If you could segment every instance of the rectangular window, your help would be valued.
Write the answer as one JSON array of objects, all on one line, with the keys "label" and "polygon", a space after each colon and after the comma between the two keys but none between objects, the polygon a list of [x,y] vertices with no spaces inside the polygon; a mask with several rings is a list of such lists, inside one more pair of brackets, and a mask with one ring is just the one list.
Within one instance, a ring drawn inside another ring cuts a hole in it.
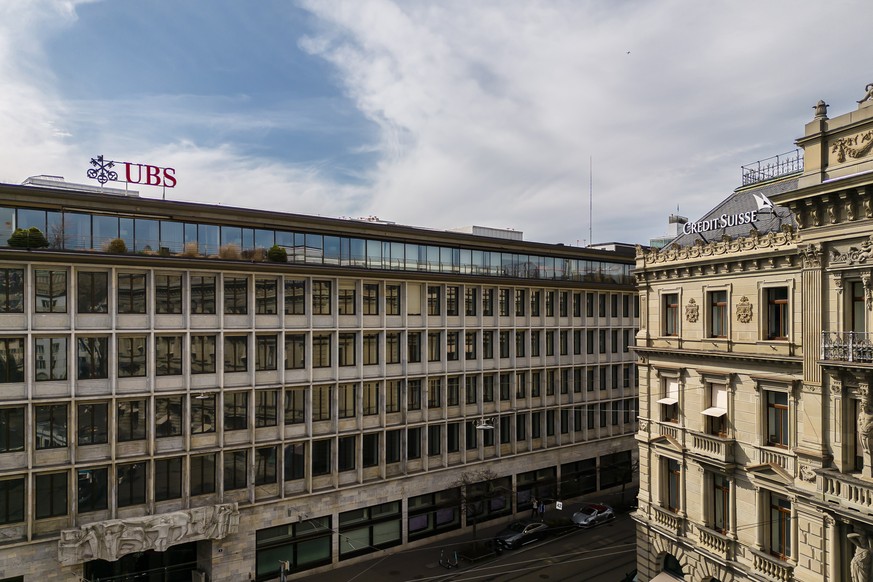
[{"label": "rectangular window", "polygon": [[312,311],[314,315],[331,315],[331,281],[312,281]]},{"label": "rectangular window", "polygon": [[385,384],[385,409],[386,413],[394,413],[400,411],[401,401],[401,380],[387,380]]},{"label": "rectangular window", "polygon": [[35,375],[36,381],[66,380],[68,375],[67,352],[67,337],[36,337],[34,341]]},{"label": "rectangular window", "polygon": [[555,332],[550,330],[546,331],[545,340],[545,346],[546,356],[555,356]]},{"label": "rectangular window", "polygon": [[247,488],[248,452],[246,449],[236,451],[224,451],[224,490],[226,491]]},{"label": "rectangular window", "polygon": [[610,311],[611,317],[615,318],[618,317],[618,312],[619,308],[618,307],[619,303],[618,299],[618,295],[614,294],[610,294],[610,303],[611,309]]},{"label": "rectangular window", "polygon": [[510,358],[510,331],[499,331],[499,354],[500,358]]},{"label": "rectangular window", "polygon": [[305,354],[306,336],[303,334],[289,334],[285,336],[285,369],[303,369],[305,366]]},{"label": "rectangular window", "polygon": [[202,434],[215,432],[216,428],[216,399],[214,394],[201,393],[190,400],[191,410],[191,417],[190,426],[191,434]]},{"label": "rectangular window", "polygon": [[482,296],[482,312],[483,316],[493,316],[494,310],[494,291],[493,287],[488,289],[483,289]]},{"label": "rectangular window", "polygon": [[447,385],[446,398],[448,406],[455,406],[459,405],[460,395],[460,377],[456,376],[452,376],[447,379]]},{"label": "rectangular window", "polygon": [[357,386],[354,384],[343,384],[338,387],[338,418],[352,418],[355,416],[356,410]]},{"label": "rectangular window", "polygon": [[332,390],[331,386],[323,385],[325,386],[312,386],[312,422],[318,421],[327,420],[331,419],[332,398]]},{"label": "rectangular window", "polygon": [[435,456],[441,454],[442,434],[442,425],[428,425],[428,456]]},{"label": "rectangular window", "polygon": [[305,280],[294,280],[286,279],[284,282],[284,300],[285,298],[284,311],[285,315],[304,315],[306,312],[305,307],[306,303],[305,288]]},{"label": "rectangular window", "polygon": [[598,317],[606,317],[606,294],[602,294],[598,294]]},{"label": "rectangular window", "polygon": [[191,309],[191,314],[216,314],[216,276],[206,276],[190,275]]},{"label": "rectangular window", "polygon": [[182,375],[182,336],[155,336],[156,348],[156,376]]},{"label": "rectangular window", "polygon": [[[142,377],[146,376],[147,355],[147,338],[144,336],[137,336],[133,337],[117,337],[117,373],[119,377]],[[80,352],[82,347],[80,342]]]},{"label": "rectangular window", "polygon": [[428,332],[428,361],[432,362],[441,360],[441,336],[440,332]]},{"label": "rectangular window", "polygon": [[331,367],[331,334],[313,334],[312,339],[312,367],[316,368]]},{"label": "rectangular window", "polygon": [[338,290],[338,315],[356,315],[356,292],[355,283],[348,283],[342,282]]},{"label": "rectangular window", "polygon": [[709,407],[703,410],[707,432],[713,435],[723,437],[727,437],[727,425],[726,421],[727,409],[727,391],[725,385],[716,383],[708,383],[706,384]]},{"label": "rectangular window", "polygon": [[23,382],[24,378],[24,338],[0,338],[0,383],[6,383]]},{"label": "rectangular window", "polygon": [[77,358],[77,377],[80,380],[93,379],[104,379],[108,377],[108,337],[92,337],[82,338],[80,337],[77,342],[78,347]]},{"label": "rectangular window", "polygon": [[284,451],[284,480],[289,481],[303,479],[305,475],[306,460],[305,451],[306,448],[305,443],[293,443],[285,446]]},{"label": "rectangular window", "polygon": [[262,485],[273,484],[277,482],[277,446],[269,446],[255,449],[255,485]]},{"label": "rectangular window", "polygon": [[379,396],[379,388],[380,386],[378,382],[364,382],[362,388],[362,411],[363,415],[375,415],[379,413],[379,405],[380,401]]},{"label": "rectangular window", "polygon": [[[35,475],[35,493],[34,506],[36,519],[42,519],[67,515],[68,477],[67,471],[57,473],[39,474]],[[79,511],[84,511],[80,504]]]},{"label": "rectangular window", "polygon": [[532,291],[530,295],[530,313],[532,317],[539,317],[541,312],[542,291]]},{"label": "rectangular window", "polygon": [[559,333],[559,351],[560,355],[569,355],[569,334],[568,330],[561,330]]},{"label": "rectangular window", "polygon": [[223,280],[224,296],[224,314],[238,314],[242,315],[248,313],[247,307],[248,289],[247,285],[248,281],[248,277],[233,277],[225,276]]},{"label": "rectangular window", "polygon": [[23,297],[24,281],[24,273],[23,269],[0,269],[0,313],[22,313],[24,305]]},{"label": "rectangular window", "polygon": [[473,287],[465,287],[464,293],[465,297],[465,316],[472,317],[477,315],[478,301],[477,292],[477,288]]},{"label": "rectangular window", "polygon": [[385,285],[385,307],[386,315],[391,315],[396,316],[401,315],[401,285]]},{"label": "rectangular window", "polygon": [[80,404],[77,407],[77,421],[78,445],[104,444],[108,442],[108,405],[104,402],[98,402],[94,403]]},{"label": "rectangular window", "polygon": [[[10,524],[24,521],[25,488],[24,487],[25,480],[22,476],[21,478],[7,478],[0,481],[0,524]],[[23,582],[23,578],[19,578],[20,582]],[[16,582],[13,578],[11,582]]]},{"label": "rectangular window", "polygon": [[95,468],[93,469],[83,469],[78,471],[77,475],[78,509],[78,513],[102,510],[107,509],[108,505],[107,491],[108,491],[108,468]]},{"label": "rectangular window", "polygon": [[541,332],[538,330],[530,330],[530,353],[531,357],[539,357],[541,352]]},{"label": "rectangular window", "polygon": [[554,291],[547,291],[545,295],[545,313],[546,317],[553,317],[555,312],[555,301],[556,297]]},{"label": "rectangular window", "polygon": [[477,333],[474,331],[471,332],[465,332],[465,360],[476,360],[477,356]]},{"label": "rectangular window", "polygon": [[182,314],[182,276],[171,274],[155,274],[155,312],[158,314]]},{"label": "rectangular window", "polygon": [[664,379],[664,396],[656,402],[661,405],[661,420],[667,422],[677,423],[679,419],[679,383],[678,379],[670,378]]},{"label": "rectangular window", "polygon": [[526,303],[527,300],[525,290],[523,289],[515,289],[515,315],[518,317],[522,317],[525,315]]},{"label": "rectangular window", "polygon": [[215,373],[216,369],[216,336],[211,336],[191,335],[191,374]]},{"label": "rectangular window", "polygon": [[406,382],[407,394],[407,410],[419,410],[421,407],[421,379],[411,379]]},{"label": "rectangular window", "polygon": [[501,444],[509,444],[512,442],[511,425],[511,420],[512,420],[510,416],[501,416],[499,420],[499,436]]},{"label": "rectangular window", "polygon": [[498,316],[510,316],[510,296],[511,290],[502,288],[499,289],[498,302]]},{"label": "rectangular window", "polygon": [[379,307],[380,303],[379,298],[379,284],[373,284],[365,283],[363,286],[362,306],[363,311],[363,315],[379,315]]},{"label": "rectangular window", "polygon": [[407,428],[407,459],[412,460],[421,458],[421,427]]},{"label": "rectangular window", "polygon": [[243,430],[247,428],[248,424],[248,392],[230,392],[224,394],[224,427],[226,431],[239,430]]},{"label": "rectangular window", "polygon": [[62,448],[67,446],[67,430],[68,424],[67,409],[67,405],[63,404],[36,406],[35,411],[36,420],[35,425],[35,431],[36,449]]},{"label": "rectangular window", "polygon": [[380,449],[379,448],[379,433],[370,433],[362,435],[362,464],[364,468],[378,466],[379,462]]},{"label": "rectangular window", "polygon": [[788,334],[789,318],[788,291],[788,287],[765,288],[767,307],[767,323],[766,338],[772,340],[788,340]]},{"label": "rectangular window", "polygon": [[108,313],[108,273],[104,272],[85,272],[79,271],[77,274],[77,312],[81,314],[94,313]]},{"label": "rectangular window", "polygon": [[353,435],[339,438],[337,451],[338,471],[347,471],[356,469],[356,445],[357,437]]},{"label": "rectangular window", "polygon": [[446,286],[446,316],[458,316],[460,312],[460,287],[456,286]]},{"label": "rectangular window", "polygon": [[147,438],[147,433],[146,429],[148,421],[147,409],[145,400],[126,400],[117,402],[116,415],[117,440],[120,442],[125,441],[143,440]]},{"label": "rectangular window", "polygon": [[678,512],[681,508],[680,503],[681,473],[681,468],[679,462],[669,458],[666,462],[667,485],[666,483],[666,508],[674,512]]},{"label": "rectangular window", "polygon": [[483,376],[483,402],[494,402],[494,382],[495,378],[493,374]]},{"label": "rectangular window", "polygon": [[568,313],[569,293],[565,291],[561,291],[559,297],[559,313],[560,317],[567,317]]},{"label": "rectangular window", "polygon": [[155,399],[155,428],[157,437],[163,437],[180,436],[182,432],[183,404],[183,396],[170,396],[168,397],[160,397]]},{"label": "rectangular window", "polygon": [[723,338],[727,336],[727,291],[712,291],[707,294],[709,311],[709,337],[719,338]]},{"label": "rectangular window", "polygon": [[146,274],[142,273],[119,273],[117,276],[117,290],[118,314],[146,314]]},{"label": "rectangular window", "polygon": [[146,503],[146,464],[142,462],[137,463],[119,464],[116,470],[116,489],[117,503],[118,507],[123,507],[142,504]]},{"label": "rectangular window", "polygon": [[767,391],[767,414],[768,444],[772,446],[787,448],[789,445],[789,423],[788,394],[783,392]]},{"label": "rectangular window", "polygon": [[421,332],[407,332],[407,357],[409,363],[416,363],[421,362],[421,354],[422,350],[421,341],[422,337]]},{"label": "rectangular window", "polygon": [[430,378],[428,381],[428,408],[433,409],[442,407],[442,385],[441,378]]},{"label": "rectangular window", "polygon": [[155,501],[163,501],[173,499],[178,499],[182,497],[181,487],[182,483],[182,457],[176,457],[165,459],[155,459],[155,466],[154,487]]},{"label": "rectangular window", "polygon": [[525,332],[522,330],[517,330],[515,333],[515,356],[519,358],[525,357],[526,347],[526,341]]},{"label": "rectangular window", "polygon": [[338,366],[352,366],[356,365],[356,333],[340,333],[338,336]]},{"label": "rectangular window", "polygon": [[214,493],[216,489],[216,477],[215,473],[216,463],[215,454],[196,455],[190,458],[190,495],[195,496]]},{"label": "rectangular window", "polygon": [[459,354],[460,347],[459,343],[460,341],[460,332],[456,331],[446,331],[446,351],[447,361],[459,361],[460,352]]},{"label": "rectangular window", "polygon": [[398,429],[385,432],[385,443],[386,463],[389,464],[400,462],[401,458],[402,429]]},{"label": "rectangular window", "polygon": [[769,523],[770,553],[775,556],[784,560],[789,558],[791,554],[791,503],[788,499],[773,493],[769,494],[770,515]]},{"label": "rectangular window", "polygon": [[35,313],[67,313],[67,270],[47,270],[35,269],[34,274],[34,291],[35,295],[34,308]]},{"label": "rectangular window", "polygon": [[465,404],[476,404],[478,401],[478,376],[466,376],[465,381]]},{"label": "rectangular window", "polygon": [[483,359],[493,359],[494,355],[494,331],[488,330],[483,331]]},{"label": "rectangular window", "polygon": [[850,293],[848,294],[849,306],[849,331],[860,332],[866,332],[867,327],[866,322],[866,296],[864,283],[856,281],[850,283],[849,287]]},{"label": "rectangular window", "polygon": [[276,335],[258,335],[256,338],[256,371],[268,371],[277,369],[277,345],[278,339]]},{"label": "rectangular window", "polygon": [[306,418],[306,411],[305,402],[306,398],[305,389],[301,388],[290,388],[285,390],[284,401],[284,424],[301,424],[305,422]]},{"label": "rectangular window", "polygon": [[24,450],[24,436],[25,426],[24,419],[25,409],[22,405],[18,407],[0,408],[0,453],[19,451]]},{"label": "rectangular window", "polygon": [[247,356],[248,336],[225,336],[224,341],[224,371],[229,373],[232,372],[246,372],[248,360]]},{"label": "rectangular window", "polygon": [[713,529],[722,533],[727,533],[730,521],[730,483],[728,479],[721,475],[713,475],[712,482],[712,520],[711,525]]},{"label": "rectangular window", "polygon": [[379,333],[365,333],[363,336],[363,356],[362,354],[363,365],[374,365],[379,364]]},{"label": "rectangular window", "polygon": [[511,392],[510,388],[511,378],[509,373],[503,373],[499,375],[499,383],[500,401],[506,401],[510,400],[510,396]]},{"label": "rectangular window", "polygon": [[582,293],[575,292],[577,293],[573,293],[573,317],[580,318],[582,313]]},{"label": "rectangular window", "polygon": [[278,283],[277,279],[261,279],[259,278],[255,280],[255,313],[261,315],[273,315],[277,313]]},{"label": "rectangular window", "polygon": [[401,362],[401,332],[386,332],[385,336],[386,348],[386,364],[397,364]]},{"label": "rectangular window", "polygon": [[441,314],[441,288],[438,286],[427,286],[427,315],[432,316],[436,316]]}]

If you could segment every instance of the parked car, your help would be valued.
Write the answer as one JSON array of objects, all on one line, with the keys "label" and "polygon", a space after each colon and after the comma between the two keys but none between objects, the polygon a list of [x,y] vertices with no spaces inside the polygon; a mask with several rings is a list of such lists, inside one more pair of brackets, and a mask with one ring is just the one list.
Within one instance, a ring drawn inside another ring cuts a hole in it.
[{"label": "parked car", "polygon": [[584,506],[574,513],[571,519],[574,524],[579,527],[591,527],[611,520],[615,518],[615,513],[612,507],[605,504],[589,504]]},{"label": "parked car", "polygon": [[519,520],[511,523],[503,530],[496,535],[495,539],[499,544],[508,549],[513,549],[540,539],[542,539],[548,535],[549,526],[543,522],[531,520]]}]

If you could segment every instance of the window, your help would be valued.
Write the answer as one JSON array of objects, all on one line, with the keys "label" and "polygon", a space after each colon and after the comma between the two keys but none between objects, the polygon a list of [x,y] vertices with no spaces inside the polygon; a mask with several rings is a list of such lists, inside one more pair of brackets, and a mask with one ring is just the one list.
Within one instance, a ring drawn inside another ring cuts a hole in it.
[{"label": "window", "polygon": [[247,429],[248,423],[248,392],[231,392],[224,394],[224,427],[226,431],[239,430]]},{"label": "window", "polygon": [[243,372],[247,371],[247,358],[248,336],[225,336],[224,341],[224,372]]},{"label": "window", "polygon": [[117,277],[117,287],[118,314],[146,314],[146,274],[142,273],[119,273]]},{"label": "window", "polygon": [[407,381],[406,385],[407,393],[407,410],[419,410],[421,407],[421,379],[412,379]]},{"label": "window", "polygon": [[[146,374],[146,362],[147,356],[145,336],[138,336],[134,337],[117,337],[117,346],[118,352],[117,357],[118,377],[144,377]],[[103,339],[104,343],[106,338],[89,338],[85,339],[79,338],[80,363],[79,365],[80,375],[82,372],[82,357],[83,341],[88,342]],[[102,365],[106,367],[105,356],[102,356],[103,361]],[[90,352],[90,348],[86,347],[86,352]],[[105,375],[97,377],[107,377]],[[93,360],[90,357],[88,361]]]},{"label": "window", "polygon": [[77,371],[77,377],[80,380],[91,379],[102,379],[108,377],[108,337],[87,337],[89,338],[78,338]]},{"label": "window", "polygon": [[277,446],[269,446],[255,449],[255,485],[262,485],[273,484],[277,482]]},{"label": "window", "polygon": [[[34,502],[36,519],[41,519],[67,515],[67,494],[68,472],[37,474],[35,478],[35,494]],[[79,511],[86,511],[81,508],[81,502]]]},{"label": "window", "polygon": [[182,276],[169,274],[155,274],[155,312],[158,314],[182,314]]},{"label": "window", "polygon": [[285,336],[285,369],[303,369],[305,366],[305,354],[306,336],[303,334],[290,334]]},{"label": "window", "polygon": [[305,443],[293,443],[285,446],[284,453],[284,480],[287,481],[303,479],[305,475],[306,459],[305,451],[306,447]]},{"label": "window", "polygon": [[586,332],[586,354],[594,354],[595,344],[595,330],[588,329]]},{"label": "window", "polygon": [[385,409],[386,413],[400,412],[401,396],[401,380],[387,380],[385,387],[386,394],[385,403]]},{"label": "window", "polygon": [[357,386],[354,384],[344,384],[339,386],[338,391],[338,418],[351,418],[355,416],[356,410],[356,406]]},{"label": "window", "polygon": [[421,362],[421,332],[407,332],[407,357],[409,363],[416,363]]},{"label": "window", "polygon": [[606,317],[606,295],[601,293],[602,294],[598,294],[598,317]]},{"label": "window", "polygon": [[677,423],[679,418],[679,380],[676,378],[666,378],[664,381],[664,396],[656,402],[661,405],[661,420],[667,422]]},{"label": "window", "polygon": [[108,432],[107,428],[108,410],[108,406],[105,402],[78,404],[77,424],[78,444],[80,445],[103,444],[108,442]]},{"label": "window", "polygon": [[441,455],[442,433],[442,425],[428,425],[427,435],[428,433],[428,455],[432,456]]},{"label": "window", "polygon": [[500,358],[510,358],[510,331],[499,331],[499,354]]},{"label": "window", "polygon": [[23,406],[18,407],[0,408],[0,453],[12,452],[24,450],[24,429],[25,431],[24,416],[25,410]]},{"label": "window", "polygon": [[191,399],[191,424],[190,426],[191,434],[199,434],[215,432],[216,404],[215,394],[208,394],[202,393]]},{"label": "window", "polygon": [[531,371],[531,397],[539,397],[541,394],[541,371]]},{"label": "window", "polygon": [[248,278],[244,277],[233,277],[225,276],[223,280],[224,296],[224,313],[230,315],[236,314],[243,315],[248,313],[247,304],[248,286],[247,288]]},{"label": "window", "polygon": [[607,330],[602,329],[598,331],[599,345],[599,353],[603,354],[607,353]]},{"label": "window", "polygon": [[104,272],[80,272],[77,273],[77,312],[81,314],[94,313],[108,313],[108,273]]},{"label": "window", "polygon": [[182,336],[155,336],[156,348],[156,376],[178,375],[182,374]]},{"label": "window", "polygon": [[438,286],[427,286],[427,315],[432,316],[440,315],[441,311],[441,288]]},{"label": "window", "polygon": [[541,312],[542,291],[532,291],[530,295],[530,313],[532,317],[539,317]]},{"label": "window", "polygon": [[341,559],[357,555],[369,553],[401,543],[402,516],[400,502],[396,501],[347,512],[340,513],[340,537],[343,541],[340,546]]},{"label": "window", "polygon": [[407,315],[421,315],[421,309],[422,285],[417,283],[406,283]]},{"label": "window", "polygon": [[67,446],[67,425],[68,421],[66,404],[53,404],[55,405],[35,406],[36,421],[35,425],[36,445],[36,449],[62,448]]},{"label": "window", "polygon": [[35,377],[36,381],[67,380],[67,337],[36,337],[34,341],[35,371]]},{"label": "window", "polygon": [[560,355],[568,355],[569,351],[569,334],[568,330],[561,330],[559,333],[559,351]]},{"label": "window", "polygon": [[460,288],[457,286],[446,286],[446,316],[458,316],[460,311]]},{"label": "window", "polygon": [[356,444],[357,438],[354,434],[350,436],[340,437],[338,441],[337,453],[338,471],[347,471],[356,469]]},{"label": "window", "polygon": [[477,314],[478,301],[477,294],[477,288],[471,287],[465,287],[464,293],[465,297],[465,315],[471,317],[476,316]]},{"label": "window", "polygon": [[569,293],[565,291],[561,291],[559,297],[559,313],[560,317],[567,317],[568,313]]},{"label": "window", "polygon": [[707,383],[707,387],[710,406],[702,412],[706,418],[706,429],[709,434],[723,437],[727,437],[727,425],[726,421],[727,413],[727,390],[725,384],[713,383]]},{"label": "window", "polygon": [[312,311],[314,315],[331,315],[331,281],[312,281]]},{"label": "window", "polygon": [[192,275],[190,279],[191,303],[191,314],[216,314],[216,276],[200,276]]},{"label": "window", "polygon": [[21,478],[7,478],[0,481],[0,525],[16,523],[24,521],[24,511],[25,497],[24,486],[25,480],[22,476]]},{"label": "window", "polygon": [[446,331],[446,337],[447,347],[446,351],[447,361],[459,361],[459,352],[460,332],[456,331]]},{"label": "window", "polygon": [[224,491],[242,489],[247,487],[248,450],[239,450],[237,451],[224,451]]},{"label": "window", "polygon": [[191,374],[214,373],[216,369],[216,356],[215,352],[216,336],[209,336],[191,335]]},{"label": "window", "polygon": [[525,357],[526,345],[527,340],[525,336],[525,332],[522,330],[517,330],[515,333],[515,356],[519,358]]},{"label": "window", "polygon": [[0,269],[0,313],[22,313],[24,304],[23,299],[24,275],[23,269]]},{"label": "window", "polygon": [[483,316],[493,316],[494,308],[494,289],[493,288],[489,289],[483,289],[482,296],[482,312]]},{"label": "window", "polygon": [[190,458],[190,495],[195,496],[214,493],[216,489],[216,484],[215,471],[216,463],[215,454],[196,455]]},{"label": "window", "polygon": [[510,316],[510,297],[511,289],[503,289],[499,289],[498,302],[498,316]]},{"label": "window", "polygon": [[375,415],[379,413],[379,383],[375,382],[364,382],[362,388],[362,411],[363,415]]},{"label": "window", "polygon": [[483,376],[483,402],[494,402],[494,383],[495,378],[493,374]]},{"label": "window", "polygon": [[386,364],[397,364],[401,362],[401,332],[386,332],[385,336],[386,348]]},{"label": "window", "polygon": [[478,377],[470,375],[465,377],[465,404],[476,404],[478,401]]},{"label": "window", "polygon": [[356,363],[356,333],[338,333],[338,366],[354,366]]},{"label": "window", "polygon": [[[107,509],[108,505],[107,493],[108,489],[108,468],[94,468],[92,469],[82,469],[77,472],[78,512],[80,513]],[[66,479],[64,479],[64,485],[66,485]]]},{"label": "window", "polygon": [[312,368],[331,367],[331,334],[313,334],[312,339]]},{"label": "window", "polygon": [[573,317],[577,318],[581,318],[582,308],[582,293],[573,293]]},{"label": "window", "polygon": [[385,432],[385,443],[386,463],[388,464],[400,462],[401,456],[402,429],[398,429]]},{"label": "window", "polygon": [[671,511],[678,512],[681,508],[680,504],[681,472],[681,468],[678,461],[671,459],[667,459],[666,464],[666,471],[667,481],[666,486],[665,507]]},{"label": "window", "polygon": [[375,365],[379,363],[379,333],[365,333],[363,336],[363,365]]},{"label": "window", "polygon": [[34,290],[35,294],[34,309],[36,313],[67,313],[67,270],[42,270],[36,269],[34,273]]},{"label": "window", "polygon": [[789,445],[789,425],[788,394],[784,392],[767,391],[767,420],[768,438],[767,443],[772,446],[787,448]]},{"label": "window", "polygon": [[398,285],[385,285],[385,305],[386,315],[394,315],[396,316],[401,314],[401,302],[400,298],[401,292],[401,287]]},{"label": "window", "polygon": [[595,294],[591,293],[586,293],[586,317],[594,317],[594,312]]},{"label": "window", "polygon": [[300,424],[306,422],[305,414],[306,410],[305,405],[305,389],[301,388],[295,388],[291,389],[286,389],[284,399],[284,424]]},{"label": "window", "polygon": [[148,418],[145,400],[127,400],[118,402],[116,411],[117,439],[120,442],[125,441],[142,440],[146,438],[146,429]]},{"label": "window", "polygon": [[555,356],[555,332],[550,330],[546,331],[545,338],[545,346],[546,356]]},{"label": "window", "polygon": [[441,357],[441,336],[440,332],[428,332],[428,361],[432,362],[435,361],[440,361]]},{"label": "window", "polygon": [[256,531],[256,575],[258,580],[277,579],[279,575],[278,557],[288,561],[292,571],[296,572],[331,563],[331,548],[333,537],[333,531],[330,517],[321,517]]},{"label": "window", "polygon": [[0,338],[0,383],[22,382],[24,379],[24,338]]},{"label": "window", "polygon": [[711,525],[713,529],[722,533],[727,533],[730,526],[730,481],[725,477],[717,474],[712,476],[712,520]]},{"label": "window", "polygon": [[510,387],[511,379],[509,373],[503,373],[499,375],[499,385],[500,401],[506,401],[510,400]]},{"label": "window", "polygon": [[493,359],[494,355],[494,331],[487,330],[483,332],[483,359]]},{"label": "window", "polygon": [[428,408],[432,409],[435,408],[440,408],[442,405],[442,385],[441,378],[430,378],[428,381]]},{"label": "window", "polygon": [[849,288],[850,292],[848,296],[849,302],[849,331],[860,332],[866,332],[867,327],[866,322],[866,309],[865,288],[863,282],[855,281],[850,283]]},{"label": "window", "polygon": [[354,283],[341,283],[338,292],[338,315],[356,315],[356,289]]},{"label": "window", "polygon": [[524,289],[515,289],[515,315],[522,318],[525,314],[526,303],[527,299],[526,297],[526,293]]},{"label": "window", "polygon": [[618,317],[619,307],[618,309],[619,301],[619,296],[616,294],[610,294],[610,305],[611,309],[610,311],[611,317],[615,318]]},{"label": "window", "polygon": [[515,381],[516,387],[516,399],[522,399],[526,398],[526,376],[524,372],[517,372]]},{"label": "window", "polygon": [[312,421],[317,421],[328,420],[331,418],[332,394],[331,386],[323,385],[325,386],[312,386]]},{"label": "window", "polygon": [[183,396],[171,396],[169,397],[160,397],[155,399],[155,428],[157,437],[181,436],[182,432],[182,420],[183,400]]},{"label": "window", "polygon": [[553,317],[555,312],[555,305],[556,293],[553,291],[547,291],[545,295],[545,313],[546,317]]},{"label": "window", "polygon": [[331,439],[312,441],[311,469],[312,471],[312,476],[325,475],[330,474],[332,462],[331,453]]},{"label": "window", "polygon": [[284,280],[284,286],[285,304],[284,311],[285,315],[305,315],[305,280]]},{"label": "window", "polygon": [[723,338],[727,336],[727,291],[712,291],[707,294],[708,299],[709,317],[709,337],[719,338]]},{"label": "window", "polygon": [[771,492],[769,498],[770,519],[769,520],[769,549],[771,554],[783,560],[789,558],[791,554],[791,502],[786,498]]},{"label": "window", "polygon": [[116,474],[116,489],[117,503],[118,507],[124,507],[133,505],[144,504],[146,500],[146,464],[142,462],[136,463],[118,464]]},{"label": "window", "polygon": [[278,283],[276,279],[255,279],[255,313],[262,315],[273,315],[277,314]]},{"label": "window", "polygon": [[363,315],[379,315],[379,284],[363,284]]},{"label": "window", "polygon": [[767,321],[766,338],[772,340],[788,340],[788,335],[789,317],[790,313],[788,303],[788,287],[765,288],[767,307]]},{"label": "window", "polygon": [[277,345],[278,339],[276,335],[258,335],[256,338],[256,371],[269,371],[277,369]]},{"label": "window", "polygon": [[538,330],[530,330],[530,353],[531,357],[539,357],[541,352],[541,346],[540,348],[541,338],[541,332]]},{"label": "window", "polygon": [[454,376],[447,378],[446,402],[448,406],[455,406],[459,405],[460,397],[460,376]]},{"label": "window", "polygon": [[154,489],[155,501],[163,501],[173,499],[178,499],[182,497],[181,487],[182,481],[182,457],[176,457],[165,459],[156,459],[154,466]]}]

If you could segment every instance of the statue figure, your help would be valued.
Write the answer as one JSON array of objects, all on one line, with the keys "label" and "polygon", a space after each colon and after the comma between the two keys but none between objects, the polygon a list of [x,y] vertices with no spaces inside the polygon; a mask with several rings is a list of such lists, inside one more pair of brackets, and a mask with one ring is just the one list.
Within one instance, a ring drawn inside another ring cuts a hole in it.
[{"label": "statue figure", "polygon": [[873,411],[868,403],[864,402],[858,415],[858,431],[864,456],[865,464],[870,460],[871,443],[871,438],[873,438]]},{"label": "statue figure", "polygon": [[866,93],[864,97],[860,100],[856,102],[859,104],[869,100],[873,100],[873,83],[869,83],[871,84],[866,85],[865,89]]},{"label": "statue figure", "polygon": [[851,582],[870,582],[871,551],[871,541],[864,533],[849,533],[846,538],[856,546],[850,565]]}]

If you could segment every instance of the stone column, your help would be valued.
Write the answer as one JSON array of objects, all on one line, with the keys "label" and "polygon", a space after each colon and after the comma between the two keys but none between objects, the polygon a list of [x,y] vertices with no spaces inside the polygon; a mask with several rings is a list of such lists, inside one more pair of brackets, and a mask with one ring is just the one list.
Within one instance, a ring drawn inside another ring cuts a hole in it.
[{"label": "stone column", "polygon": [[803,267],[801,277],[801,298],[800,311],[792,310],[796,320],[802,313],[801,338],[803,349],[803,379],[800,415],[797,424],[797,446],[811,453],[816,453],[819,457],[817,465],[821,467],[821,459],[827,455],[825,448],[825,439],[822,433],[823,421],[826,415],[822,395],[822,376],[821,369],[817,362],[820,356],[821,342],[824,273],[822,267],[822,250],[820,244],[810,244],[800,248],[803,254]]},{"label": "stone column", "polygon": [[828,582],[836,582],[840,580],[840,545],[839,524],[833,517],[826,515],[824,519],[827,528],[828,546],[828,554],[825,560],[827,578]]}]

